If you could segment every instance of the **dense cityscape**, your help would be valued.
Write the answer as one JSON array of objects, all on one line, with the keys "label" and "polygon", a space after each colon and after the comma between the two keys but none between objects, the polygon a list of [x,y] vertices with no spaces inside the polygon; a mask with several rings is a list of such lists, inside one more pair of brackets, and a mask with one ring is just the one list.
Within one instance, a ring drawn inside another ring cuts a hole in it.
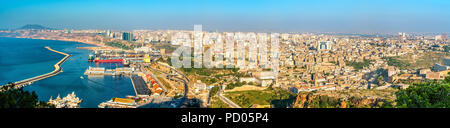
[{"label": "dense cityscape", "polygon": [[[0,108],[80,108],[68,111],[81,111],[85,108],[94,108],[99,111],[112,111],[107,108],[130,108],[122,111],[153,111],[150,115],[176,116],[182,122],[199,122],[192,115],[199,116],[211,125],[215,115],[222,121],[237,117],[244,120],[251,113],[271,121],[279,114],[273,111],[295,115],[299,112],[348,111],[405,111],[409,109],[381,109],[386,108],[450,108],[450,7],[450,2],[443,0],[320,0],[309,1],[299,0],[135,0],[128,1],[118,0],[27,0],[7,1],[0,1]],[[242,108],[238,109],[176,109],[167,112],[161,109],[145,109],[141,108]],[[314,108],[350,108],[346,109],[318,109]],[[297,108],[279,110],[270,108]],[[356,110],[351,108],[373,108]],[[230,118],[222,117],[228,114]],[[210,113],[206,111],[219,111]]]},{"label": "dense cityscape", "polygon": [[408,127],[408,125],[445,126],[445,113],[450,111],[450,35],[450,1],[446,0],[0,0],[0,114],[5,125],[15,122],[36,126],[40,124],[63,127],[82,127],[97,125],[104,127],[108,125],[134,127],[134,125],[156,127],[250,127],[267,128],[278,127],[337,126]]}]

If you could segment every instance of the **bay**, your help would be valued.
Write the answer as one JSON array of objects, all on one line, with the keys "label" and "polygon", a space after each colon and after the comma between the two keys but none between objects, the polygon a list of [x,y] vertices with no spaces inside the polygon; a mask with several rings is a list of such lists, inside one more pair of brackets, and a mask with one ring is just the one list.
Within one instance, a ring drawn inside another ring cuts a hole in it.
[{"label": "bay", "polygon": [[43,47],[48,46],[55,50],[63,52],[72,55],[61,67],[62,67],[63,72],[55,76],[35,82],[23,88],[27,91],[35,91],[38,95],[40,100],[44,101],[48,101],[50,97],[56,98],[59,95],[63,97],[70,93],[75,92],[75,94],[83,100],[79,107],[90,108],[96,108],[102,102],[109,100],[114,97],[124,97],[128,95],[135,95],[130,78],[128,77],[99,76],[93,77],[85,76],[84,71],[90,66],[96,66],[110,68],[121,67],[121,65],[108,63],[103,64],[93,63],[87,61],[89,55],[92,51],[80,49],[76,47],[87,47],[92,45],[75,42],[32,39],[25,39],[0,37],[0,72],[0,85],[25,79],[47,73],[53,71],[53,65],[63,58],[64,56],[48,50]]}]

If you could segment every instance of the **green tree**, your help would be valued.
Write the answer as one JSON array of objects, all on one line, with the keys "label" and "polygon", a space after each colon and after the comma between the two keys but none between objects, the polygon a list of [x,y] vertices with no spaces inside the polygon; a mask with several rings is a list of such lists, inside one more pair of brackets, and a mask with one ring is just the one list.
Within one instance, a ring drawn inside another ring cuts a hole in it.
[{"label": "green tree", "polygon": [[[449,108],[450,106],[450,83],[445,81],[441,82],[443,83],[433,82],[429,82],[425,83],[415,84],[406,89],[398,91],[396,94],[396,100],[397,104],[396,107],[405,108]],[[445,79],[448,80],[449,78]]]}]

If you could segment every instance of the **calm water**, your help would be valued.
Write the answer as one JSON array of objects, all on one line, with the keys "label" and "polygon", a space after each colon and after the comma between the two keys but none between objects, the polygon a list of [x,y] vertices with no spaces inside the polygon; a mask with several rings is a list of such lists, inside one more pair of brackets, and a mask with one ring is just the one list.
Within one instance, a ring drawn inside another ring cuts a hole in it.
[{"label": "calm water", "polygon": [[444,59],[443,62],[444,65],[450,66],[450,59]]},{"label": "calm water", "polygon": [[81,47],[92,46],[90,45],[81,43],[61,41],[42,40],[26,39],[6,38],[0,37],[0,85],[6,84],[9,82],[13,82],[50,72],[53,70],[53,65],[65,56],[50,51],[44,48],[45,46],[49,46],[53,49],[73,55],[62,65],[63,72],[55,76],[36,82],[31,85],[25,87],[24,90],[31,91],[35,91],[38,95],[40,100],[47,101],[52,95],[54,99],[59,93],[61,97],[65,96],[73,91],[83,100],[80,107],[96,108],[99,103],[109,100],[114,97],[124,97],[127,95],[135,95],[131,82],[129,77],[111,77],[113,76],[90,77],[83,75],[85,70],[90,66],[99,66],[108,68],[121,67],[119,64],[98,64],[86,62],[91,51],[78,49],[75,47]]}]

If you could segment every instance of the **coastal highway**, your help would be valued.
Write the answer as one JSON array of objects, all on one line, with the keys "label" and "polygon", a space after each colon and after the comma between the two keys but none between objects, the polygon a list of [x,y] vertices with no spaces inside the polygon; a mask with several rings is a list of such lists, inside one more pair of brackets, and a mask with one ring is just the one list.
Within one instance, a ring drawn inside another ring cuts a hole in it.
[{"label": "coastal highway", "polygon": [[164,73],[165,74],[169,74],[165,77],[167,77],[167,79],[176,81],[183,82],[185,90],[184,92],[184,96],[182,97],[181,104],[185,103],[187,100],[187,95],[189,91],[187,90],[189,89],[188,86],[189,81],[188,77],[183,74],[175,69],[176,68],[171,67],[171,66],[159,63],[160,65],[170,68],[171,70],[172,71],[181,76],[185,78],[178,77],[177,75],[174,75],[167,72],[161,71],[157,69],[155,69],[150,67],[151,70],[153,70]]},{"label": "coastal highway", "polygon": [[176,76],[177,75],[167,75],[167,78],[170,80],[182,82],[184,85],[185,90],[184,97],[187,97],[188,89],[188,82],[186,80]]},{"label": "coastal highway", "polygon": [[47,46],[45,48],[49,50],[66,56],[63,58],[58,62],[54,65],[54,67],[55,69],[51,72],[41,75],[26,79],[20,81],[14,82],[15,86],[14,88],[20,88],[30,84],[37,81],[51,77],[60,73],[61,71],[62,73],[62,68],[60,67],[70,56],[71,55],[58,51],[54,50]]},{"label": "coastal highway", "polygon": [[230,100],[226,97],[221,94],[221,91],[218,92],[219,99],[223,101],[227,104],[233,108],[242,108],[240,106],[234,103],[234,102]]},{"label": "coastal highway", "polygon": [[163,66],[171,69],[171,71],[173,71],[180,75],[189,82],[190,81],[188,77],[184,74],[173,67],[163,63],[158,62],[158,64],[162,65]]},{"label": "coastal highway", "polygon": [[190,91],[188,91],[189,87],[188,89],[188,84],[190,81],[188,77],[184,74],[181,72],[177,70],[173,67],[169,65],[162,63],[159,62],[157,63],[168,68],[172,71],[181,76],[182,76],[182,78],[172,75],[169,74],[171,73],[165,73],[170,75],[167,75],[167,78],[170,79],[180,81],[184,83],[185,93],[184,91],[183,102],[185,102],[186,101],[188,92]]},{"label": "coastal highway", "polygon": [[[185,75],[172,67],[164,64],[160,64],[162,65],[169,68],[177,74],[182,76],[183,78],[178,77],[175,75],[170,75],[172,74],[167,75],[167,78],[171,80],[179,81],[184,83],[185,89],[185,93],[183,99],[185,100],[187,97],[188,90],[188,86],[189,78]],[[221,94],[221,91],[219,91],[218,94],[220,100],[221,100],[233,108],[241,108],[241,107]]]}]

